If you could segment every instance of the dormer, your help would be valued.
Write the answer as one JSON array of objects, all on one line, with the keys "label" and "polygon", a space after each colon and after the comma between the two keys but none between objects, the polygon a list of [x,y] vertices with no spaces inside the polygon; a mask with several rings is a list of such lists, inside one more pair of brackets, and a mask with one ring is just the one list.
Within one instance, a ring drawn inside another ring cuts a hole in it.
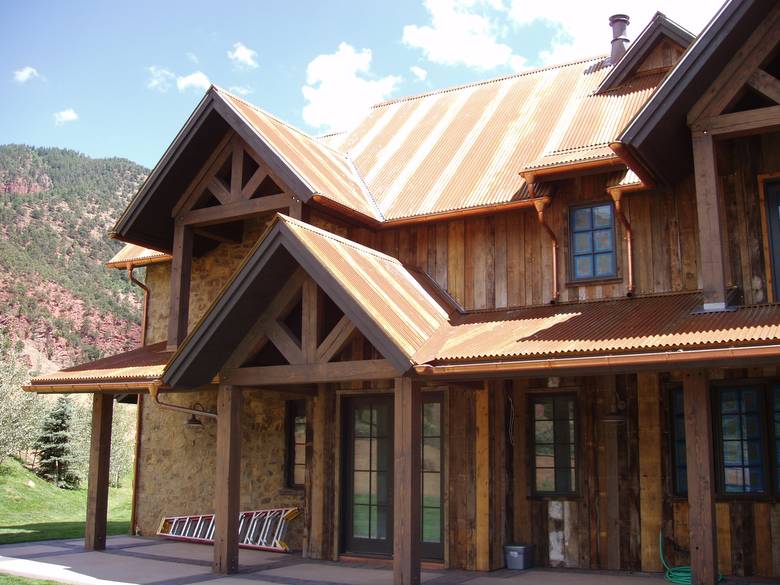
[{"label": "dormer", "polygon": [[665,74],[675,66],[694,38],[691,33],[672,21],[661,12],[657,12],[632,44],[628,45],[626,30],[629,20],[626,15],[615,15],[609,19],[613,34],[610,59],[613,70],[604,78],[596,93],[602,93],[627,84],[640,77]]}]

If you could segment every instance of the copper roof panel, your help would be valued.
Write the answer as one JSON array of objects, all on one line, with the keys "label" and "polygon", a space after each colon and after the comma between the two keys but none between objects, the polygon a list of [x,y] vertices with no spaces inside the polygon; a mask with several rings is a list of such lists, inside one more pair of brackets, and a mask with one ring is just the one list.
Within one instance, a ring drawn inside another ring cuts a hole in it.
[{"label": "copper roof panel", "polygon": [[129,263],[135,266],[142,266],[158,262],[171,261],[171,256],[165,253],[133,244],[126,244],[121,250],[110,259],[106,266],[110,268],[126,268]]}]

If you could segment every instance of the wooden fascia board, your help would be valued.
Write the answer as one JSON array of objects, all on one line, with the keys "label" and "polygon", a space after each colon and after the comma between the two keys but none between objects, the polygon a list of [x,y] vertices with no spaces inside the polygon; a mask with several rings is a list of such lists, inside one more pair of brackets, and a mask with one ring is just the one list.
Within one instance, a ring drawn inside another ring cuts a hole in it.
[{"label": "wooden fascia board", "polygon": [[302,177],[298,173],[251,124],[232,104],[216,91],[215,93],[216,98],[214,104],[215,109],[233,128],[241,137],[271,169],[293,192],[301,201],[308,202],[313,195],[317,194],[317,190]]},{"label": "wooden fascia board", "polygon": [[190,141],[213,108],[216,91],[213,86],[206,93],[185,124],[171,143],[113,227],[110,232],[112,238],[124,239],[126,230],[137,217],[141,210],[146,204],[154,191],[175,163],[183,150],[188,145]]}]

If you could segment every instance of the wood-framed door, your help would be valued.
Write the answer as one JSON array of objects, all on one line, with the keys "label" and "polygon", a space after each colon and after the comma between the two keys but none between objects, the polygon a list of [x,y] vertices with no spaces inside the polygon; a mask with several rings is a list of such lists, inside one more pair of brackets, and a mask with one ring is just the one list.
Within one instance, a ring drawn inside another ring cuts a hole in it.
[{"label": "wood-framed door", "polygon": [[343,401],[343,434],[344,440],[343,459],[342,548],[344,552],[362,554],[390,556],[393,550],[393,394],[378,394],[367,396],[344,396]]}]

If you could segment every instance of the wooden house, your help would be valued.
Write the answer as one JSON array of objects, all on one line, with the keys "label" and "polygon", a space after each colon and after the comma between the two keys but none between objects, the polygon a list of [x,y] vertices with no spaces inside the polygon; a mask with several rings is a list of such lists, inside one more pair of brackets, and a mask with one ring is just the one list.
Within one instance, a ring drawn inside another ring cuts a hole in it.
[{"label": "wooden house", "polygon": [[[238,510],[296,505],[305,512],[289,532],[289,544],[311,559],[392,558],[397,585],[419,583],[420,560],[451,568],[487,571],[503,567],[506,543],[533,543],[538,566],[660,572],[659,542],[673,564],[692,564],[695,583],[714,584],[719,571],[726,575],[780,576],[780,64],[780,3],[773,0],[730,0],[696,39],[660,13],[628,45],[625,16],[614,16],[611,54],[377,104],[352,130],[314,138],[218,87],[210,88],[115,226],[112,236],[129,244],[110,264],[129,271],[145,266],[144,345],[137,350],[34,379],[30,392],[92,392],[94,403],[87,546],[98,550],[105,545],[108,458],[113,400],[138,401],[139,413],[133,532],[153,535],[164,515],[216,512],[214,571],[236,571]],[[192,413],[203,421],[200,431],[183,425]]]}]

